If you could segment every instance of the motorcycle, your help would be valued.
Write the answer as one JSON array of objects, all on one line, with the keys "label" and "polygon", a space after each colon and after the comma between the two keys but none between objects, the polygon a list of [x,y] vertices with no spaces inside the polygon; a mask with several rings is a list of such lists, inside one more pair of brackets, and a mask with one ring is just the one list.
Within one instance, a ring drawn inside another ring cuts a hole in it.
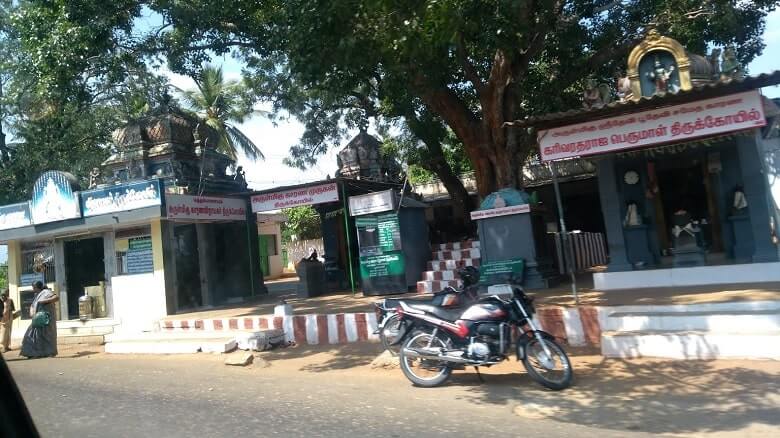
[{"label": "motorcycle", "polygon": [[463,287],[459,289],[448,287],[430,296],[401,299],[387,298],[374,303],[378,322],[377,330],[373,333],[378,335],[384,349],[396,357],[400,348],[399,337],[401,320],[398,310],[402,301],[408,304],[429,305],[451,309],[461,308],[477,300],[476,282],[472,279],[479,275],[476,268],[469,266],[458,270],[459,275],[463,280]]},{"label": "motorcycle", "polygon": [[[561,390],[570,386],[573,376],[571,363],[566,353],[550,334],[539,329],[532,318],[535,311],[533,300],[520,287],[507,285],[490,288],[501,292],[482,298],[462,311],[449,309],[426,304],[413,304],[401,301],[399,313],[401,323],[398,343],[402,345],[399,354],[400,367],[407,379],[417,386],[432,387],[440,385],[449,379],[454,368],[473,366],[478,373],[481,366],[489,367],[509,358],[513,349],[517,359],[522,362],[531,378],[543,386],[553,390]],[[513,330],[518,334],[513,346]]]}]

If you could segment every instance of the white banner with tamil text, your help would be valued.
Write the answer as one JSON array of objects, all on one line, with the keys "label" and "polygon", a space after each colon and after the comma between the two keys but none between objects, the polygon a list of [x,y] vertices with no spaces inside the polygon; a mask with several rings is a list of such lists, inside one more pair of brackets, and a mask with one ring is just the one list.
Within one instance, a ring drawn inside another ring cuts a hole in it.
[{"label": "white banner with tamil text", "polygon": [[539,131],[538,140],[542,161],[546,161],[578,157],[643,147],[666,143],[687,141],[691,139],[764,126],[766,122],[760,93],[756,90],[641,112]]}]

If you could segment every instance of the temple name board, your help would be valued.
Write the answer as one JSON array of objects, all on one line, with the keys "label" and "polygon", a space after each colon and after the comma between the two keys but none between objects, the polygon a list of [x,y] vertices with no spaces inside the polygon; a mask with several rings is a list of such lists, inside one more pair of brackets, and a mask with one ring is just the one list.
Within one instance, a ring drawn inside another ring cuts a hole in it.
[{"label": "temple name board", "polygon": [[166,206],[167,218],[175,220],[179,219],[192,220],[219,221],[242,221],[246,220],[246,208],[245,201],[240,199],[206,196],[192,196],[186,195],[166,194]]},{"label": "temple name board", "polygon": [[353,196],[349,197],[348,203],[351,216],[357,216],[394,210],[396,207],[396,198],[394,190],[390,189],[385,191],[370,193],[365,195]]},{"label": "temple name board", "polygon": [[88,217],[128,210],[161,205],[161,190],[159,180],[134,182],[87,191],[80,193],[83,216]]},{"label": "temple name board", "polygon": [[477,220],[494,217],[518,214],[530,213],[530,205],[526,204],[513,206],[496,208],[492,209],[471,211],[470,215],[472,220]]},{"label": "temple name board", "polygon": [[312,205],[338,201],[339,199],[337,184],[334,182],[325,184],[256,195],[251,197],[252,210],[254,212],[270,211],[299,206]]},{"label": "temple name board", "polygon": [[628,115],[614,117],[539,131],[538,140],[542,161],[556,160],[625,150],[681,141],[764,126],[766,123],[761,96],[757,90],[684,104],[644,111]]},{"label": "temple name board", "polygon": [[29,205],[28,201],[23,203],[4,206],[0,206],[0,230],[4,230],[29,226],[32,224]]}]

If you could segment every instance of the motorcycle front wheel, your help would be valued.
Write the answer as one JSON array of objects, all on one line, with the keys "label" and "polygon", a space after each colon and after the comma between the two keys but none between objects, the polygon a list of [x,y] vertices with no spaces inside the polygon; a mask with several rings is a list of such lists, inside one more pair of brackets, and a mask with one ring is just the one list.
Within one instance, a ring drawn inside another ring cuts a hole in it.
[{"label": "motorcycle front wheel", "polygon": [[544,387],[554,390],[561,390],[570,386],[573,378],[573,373],[570,361],[564,350],[555,342],[544,338],[544,342],[551,354],[550,360],[546,360],[546,354],[538,339],[535,338],[527,344],[523,363],[530,377]]},{"label": "motorcycle front wheel", "polygon": [[396,314],[389,315],[384,322],[379,334],[382,345],[386,351],[390,352],[392,356],[398,356],[400,348],[399,344],[390,345],[397,341],[397,339],[400,333],[401,323],[400,315]]},{"label": "motorcycle front wheel", "polygon": [[430,345],[431,348],[447,348],[446,343],[437,337],[434,338],[430,333],[420,333],[413,336],[405,342],[399,353],[399,364],[404,374],[414,385],[424,387],[434,387],[442,384],[449,378],[452,372],[452,368],[444,362],[428,359],[416,357],[408,357],[405,353],[405,349],[426,349]]}]

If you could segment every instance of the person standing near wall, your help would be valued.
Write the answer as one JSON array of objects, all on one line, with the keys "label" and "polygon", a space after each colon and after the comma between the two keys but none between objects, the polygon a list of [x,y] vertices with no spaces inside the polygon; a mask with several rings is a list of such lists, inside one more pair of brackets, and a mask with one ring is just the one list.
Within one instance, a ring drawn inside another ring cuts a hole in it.
[{"label": "person standing near wall", "polygon": [[33,291],[36,292],[36,296],[31,306],[30,311],[32,318],[31,323],[25,334],[22,342],[21,355],[30,358],[52,357],[57,355],[57,341],[56,314],[55,303],[59,301],[59,297],[52,291],[44,286],[40,280],[33,284]]},{"label": "person standing near wall", "polygon": [[10,343],[13,319],[14,320],[16,311],[14,301],[9,296],[9,292],[6,288],[0,295],[0,306],[2,306],[2,310],[0,313],[0,352],[4,353],[10,350]]}]

